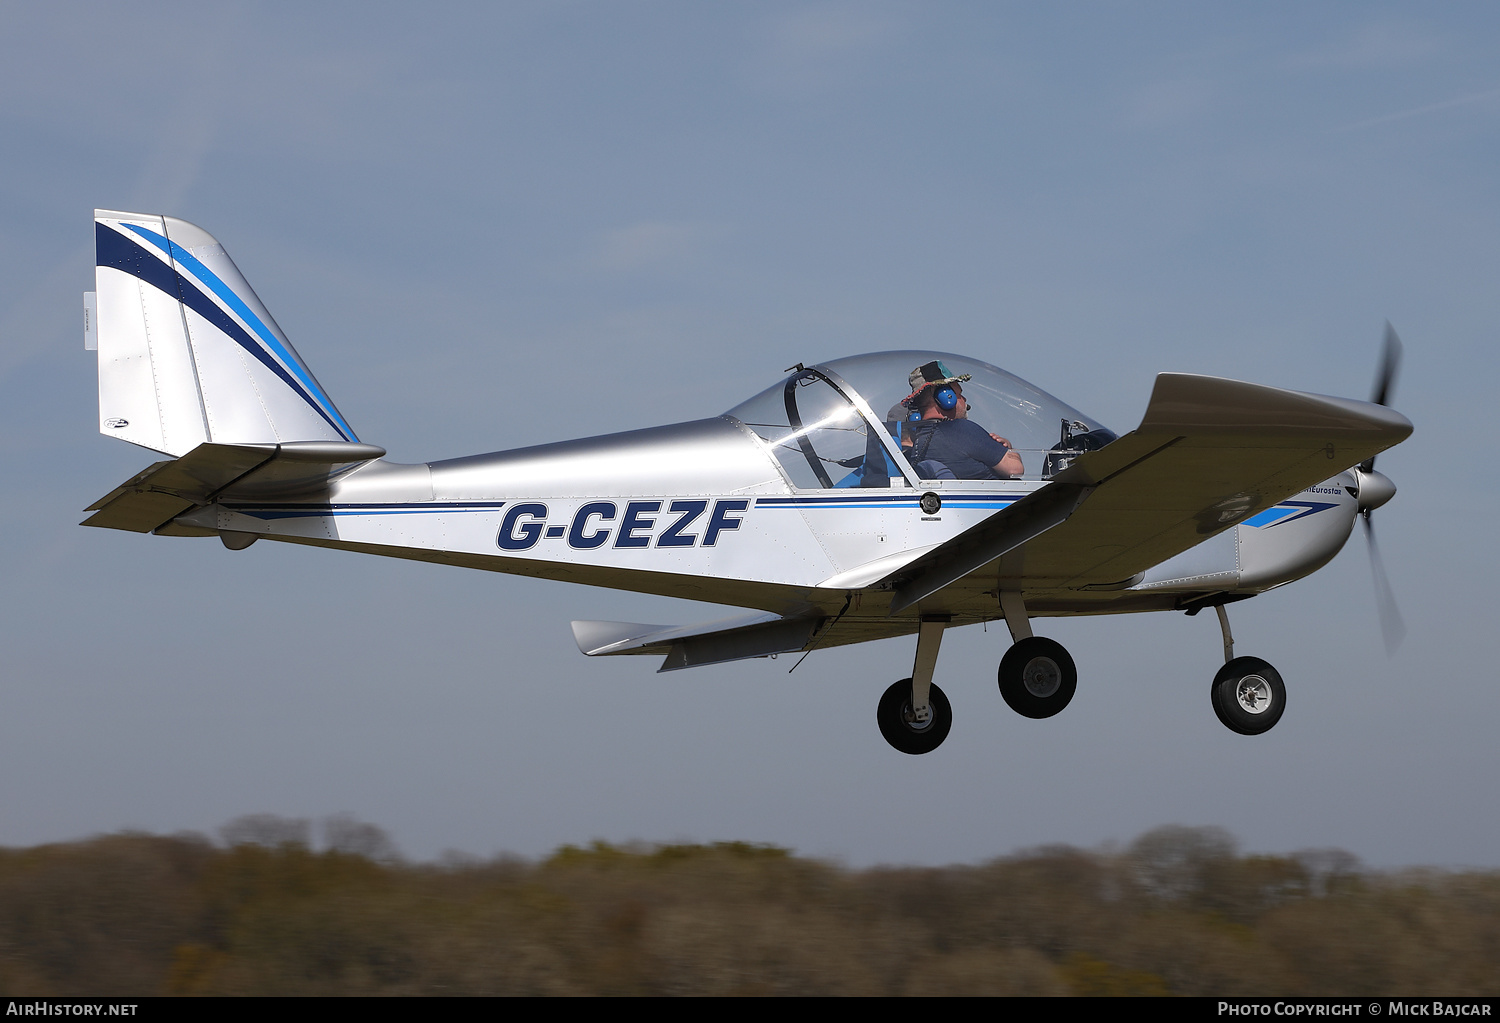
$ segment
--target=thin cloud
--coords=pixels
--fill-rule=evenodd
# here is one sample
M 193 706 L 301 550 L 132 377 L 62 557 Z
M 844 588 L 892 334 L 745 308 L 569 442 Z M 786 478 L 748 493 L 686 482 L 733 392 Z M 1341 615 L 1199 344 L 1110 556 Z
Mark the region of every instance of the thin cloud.
M 203 27 L 196 46 L 181 56 L 183 77 L 194 84 L 189 88 L 174 90 L 176 100 L 164 108 L 132 193 L 135 204 L 169 214 L 179 209 L 200 177 L 202 169 L 219 136 L 228 88 L 224 68 L 236 64 L 235 42 L 244 31 L 245 19 L 239 10 L 227 7 L 209 24 Z
M 88 239 L 55 264 L 46 274 L 32 277 L 27 287 L 13 292 L 11 303 L 0 312 L 0 380 L 6 379 L 13 371 L 45 353 L 57 341 L 59 324 L 66 321 L 67 314 L 59 311 L 58 298 L 72 305 L 73 332 L 69 339 L 80 353 L 83 348 L 83 292 L 92 289 L 93 240 L 81 227 L 79 233 Z M 88 277 L 80 276 L 80 269 L 90 267 Z
M 1447 100 L 1359 121 L 1333 129 L 1335 131 L 1350 131 L 1401 120 L 1482 102 L 1500 99 L 1500 88 L 1478 93 L 1467 94 Z
M 770 27 L 768 44 L 753 64 L 752 76 L 760 87 L 772 92 L 793 93 L 830 86 L 846 80 L 872 55 L 884 49 L 898 34 L 899 20 L 893 13 L 862 5 L 842 4 L 825 4 L 807 8 L 777 19 Z
M 775 45 L 780 54 L 800 58 L 819 58 L 830 54 L 863 49 L 882 43 L 893 28 L 892 19 L 856 6 L 825 6 L 801 11 L 780 20 L 774 30 Z
M 1323 48 L 1298 54 L 1291 62 L 1294 66 L 1316 68 L 1373 69 L 1403 67 L 1423 62 L 1438 55 L 1442 49 L 1442 41 L 1410 23 L 1386 20 L 1363 26 L 1344 38 Z
M 1212 101 L 1212 86 L 1200 79 L 1185 79 L 1156 83 L 1139 89 L 1127 98 L 1122 118 L 1122 126 L 1133 129 L 1166 127 L 1190 120 L 1208 111 Z
M 598 240 L 590 262 L 595 268 L 616 272 L 630 272 L 680 264 L 700 254 L 705 244 L 721 233 L 721 229 L 712 225 L 686 222 L 645 221 L 607 232 Z

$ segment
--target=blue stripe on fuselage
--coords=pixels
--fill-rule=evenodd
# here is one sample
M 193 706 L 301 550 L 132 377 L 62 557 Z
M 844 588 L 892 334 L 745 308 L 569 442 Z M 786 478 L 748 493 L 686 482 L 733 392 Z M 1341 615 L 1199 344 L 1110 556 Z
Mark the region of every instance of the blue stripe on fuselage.
M 825 509 L 890 508 L 909 509 L 920 506 L 920 495 L 908 496 L 883 495 L 824 497 L 805 496 L 801 497 L 761 497 L 756 500 L 756 507 L 783 508 L 816 508 Z M 1003 508 L 1026 496 L 1025 494 L 987 495 L 976 495 L 970 494 L 943 498 L 942 508 Z
M 252 517 L 268 520 L 272 519 L 369 515 L 430 514 L 457 512 L 498 511 L 508 502 L 451 502 L 439 504 L 338 504 L 295 506 L 240 505 L 231 503 L 220 504 L 226 509 Z
M 1255 527 L 1265 527 L 1292 522 L 1338 505 L 1334 502 L 1284 501 L 1253 516 L 1240 524 Z

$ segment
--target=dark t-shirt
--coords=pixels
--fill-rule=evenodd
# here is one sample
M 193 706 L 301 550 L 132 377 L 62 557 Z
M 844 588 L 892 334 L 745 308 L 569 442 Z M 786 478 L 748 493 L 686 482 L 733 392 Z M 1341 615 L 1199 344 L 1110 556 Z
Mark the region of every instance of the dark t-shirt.
M 993 467 L 1001 462 L 1010 449 L 993 439 L 982 427 L 967 419 L 929 419 L 905 425 L 906 432 L 913 437 L 913 447 L 909 457 L 914 464 L 927 460 L 934 460 L 947 466 L 958 479 L 1003 479 Z

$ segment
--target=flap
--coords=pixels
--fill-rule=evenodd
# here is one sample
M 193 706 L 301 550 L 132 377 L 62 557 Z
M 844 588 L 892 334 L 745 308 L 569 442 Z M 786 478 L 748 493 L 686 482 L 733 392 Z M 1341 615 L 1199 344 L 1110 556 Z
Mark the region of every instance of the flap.
M 775 614 L 759 613 L 684 626 L 662 626 L 617 622 L 573 621 L 572 628 L 581 651 L 590 656 L 629 654 L 666 654 L 666 659 L 659 671 L 665 671 L 741 659 L 802 650 L 826 619 L 821 617 L 784 618 Z

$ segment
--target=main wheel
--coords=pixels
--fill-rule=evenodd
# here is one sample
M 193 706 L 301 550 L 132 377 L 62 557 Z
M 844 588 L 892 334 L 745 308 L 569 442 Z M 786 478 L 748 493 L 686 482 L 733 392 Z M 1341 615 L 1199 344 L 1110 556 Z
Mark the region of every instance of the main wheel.
M 1211 690 L 1212 702 L 1216 715 L 1225 726 L 1240 734 L 1253 735 L 1266 732 L 1279 721 L 1284 711 L 1286 699 L 1284 683 L 1278 672 L 1268 663 L 1258 657 L 1236 657 L 1224 665 L 1215 676 Z
M 952 711 L 948 700 L 942 690 L 935 684 L 930 685 L 928 699 L 931 715 L 926 722 L 917 722 L 912 707 L 912 680 L 908 678 L 892 684 L 885 692 L 878 703 L 877 719 L 881 733 L 889 744 L 900 752 L 915 755 L 925 754 L 937 748 L 949 734 L 952 722 Z
M 1074 661 L 1063 646 L 1055 641 L 1042 637 L 1033 636 L 1017 641 L 1007 652 L 999 665 L 998 682 L 1000 691 L 1007 704 L 1015 711 L 1029 718 L 1040 719 L 1055 715 L 1067 706 L 1076 691 L 1077 673 Z

